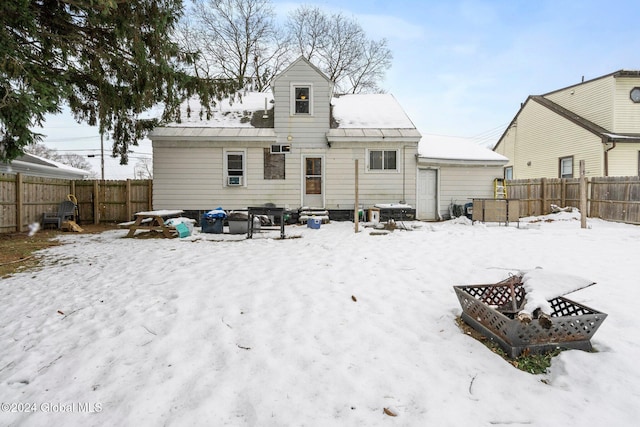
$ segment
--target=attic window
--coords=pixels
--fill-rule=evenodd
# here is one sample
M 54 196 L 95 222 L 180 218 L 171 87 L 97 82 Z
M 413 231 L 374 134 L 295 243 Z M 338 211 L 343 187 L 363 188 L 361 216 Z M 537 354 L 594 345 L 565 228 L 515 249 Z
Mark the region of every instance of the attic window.
M 292 113 L 295 115 L 312 115 L 312 105 L 311 103 L 312 89 L 310 85 L 293 85 L 293 109 Z

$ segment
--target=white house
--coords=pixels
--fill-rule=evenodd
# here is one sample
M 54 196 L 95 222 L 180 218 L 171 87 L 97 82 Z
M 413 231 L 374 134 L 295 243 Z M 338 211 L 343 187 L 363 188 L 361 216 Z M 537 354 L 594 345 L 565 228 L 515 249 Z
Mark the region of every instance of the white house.
M 376 204 L 401 203 L 411 205 L 415 214 L 417 191 L 418 144 L 422 136 L 393 96 L 388 94 L 333 96 L 333 83 L 319 70 L 301 56 L 273 80 L 270 93 L 241 93 L 230 102 L 222 101 L 212 117 L 201 117 L 197 99 L 185 103 L 183 121 L 156 128 L 149 136 L 153 145 L 154 176 L 153 195 L 154 209 L 179 209 L 198 212 L 221 206 L 225 209 L 239 209 L 267 204 L 294 209 L 305 207 L 327 209 L 333 219 L 347 216 L 354 211 L 357 178 L 358 204 L 366 209 Z

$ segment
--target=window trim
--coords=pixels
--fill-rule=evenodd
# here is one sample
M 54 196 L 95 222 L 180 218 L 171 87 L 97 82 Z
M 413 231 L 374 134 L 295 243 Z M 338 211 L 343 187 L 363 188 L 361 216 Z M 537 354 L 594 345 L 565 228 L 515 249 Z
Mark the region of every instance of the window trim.
M 247 149 L 225 149 L 223 153 L 224 168 L 223 173 L 223 186 L 232 188 L 235 187 L 247 187 Z M 242 155 L 242 175 L 230 175 L 229 172 L 228 155 Z M 228 176 L 242 176 L 242 185 L 228 185 Z
M 503 178 L 506 180 L 513 180 L 513 166 L 505 166 L 503 172 Z M 511 177 L 509 179 L 507 176 L 507 171 L 508 169 L 511 173 L 510 172 Z
M 315 115 L 313 109 L 314 101 L 314 89 L 312 83 L 294 83 L 292 82 L 290 86 L 290 116 L 307 117 Z M 296 113 L 296 97 L 295 93 L 297 88 L 309 88 L 309 98 L 308 102 L 309 106 L 309 113 Z
M 561 157 L 560 156 L 558 166 L 559 164 L 558 174 L 559 178 L 572 178 L 576 175 L 574 175 L 575 165 L 574 157 L 573 155 L 571 156 L 567 156 Z M 564 160 L 571 160 L 571 176 L 563 176 L 563 168 L 562 168 Z
M 399 151 L 398 149 L 388 148 L 376 148 L 374 149 L 367 149 L 366 156 L 366 168 L 367 172 L 380 173 L 389 173 L 400 172 Z M 371 152 L 382 152 L 382 160 L 383 164 L 381 169 L 371 167 Z M 395 152 L 395 168 L 384 168 L 384 152 Z

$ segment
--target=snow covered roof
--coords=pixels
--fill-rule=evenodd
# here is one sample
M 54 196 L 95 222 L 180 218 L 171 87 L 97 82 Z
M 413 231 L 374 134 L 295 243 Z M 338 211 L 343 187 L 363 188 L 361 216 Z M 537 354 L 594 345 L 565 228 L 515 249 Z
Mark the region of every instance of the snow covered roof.
M 334 118 L 339 124 L 339 128 L 388 129 L 415 129 L 415 126 L 392 94 L 353 94 L 351 95 L 344 95 L 332 98 L 333 112 Z
M 429 162 L 446 163 L 459 162 L 467 164 L 473 163 L 492 164 L 500 165 L 508 163 L 508 158 L 489 149 L 467 138 L 444 136 L 430 136 L 423 138 L 419 146 L 419 159 L 422 163 Z
M 9 173 L 21 173 L 26 175 L 35 176 L 56 178 L 69 179 L 85 179 L 91 174 L 87 171 L 80 169 L 58 162 L 31 154 L 26 153 L 7 164 L 0 162 L 0 172 Z
M 354 95 L 344 95 L 332 98 L 333 112 L 334 119 L 338 122 L 338 127 L 344 129 L 360 128 L 365 129 L 415 129 L 414 125 L 394 97 L 389 94 L 358 94 Z M 185 128 L 189 127 L 208 128 L 253 128 L 251 118 L 254 112 L 268 110 L 273 107 L 273 94 L 269 92 L 243 92 L 218 102 L 212 113 L 212 117 L 206 118 L 197 97 L 192 98 L 184 102 L 181 107 L 181 121 L 167 124 L 163 127 L 170 127 Z
M 207 119 L 197 96 L 182 103 L 181 108 L 181 121 L 167 124 L 164 127 L 177 127 L 181 128 L 190 127 L 197 127 L 202 128 L 206 127 L 231 128 L 252 128 L 251 119 L 253 112 L 272 108 L 273 96 L 271 92 L 241 92 L 220 101 L 217 104 L 212 110 L 212 116 Z

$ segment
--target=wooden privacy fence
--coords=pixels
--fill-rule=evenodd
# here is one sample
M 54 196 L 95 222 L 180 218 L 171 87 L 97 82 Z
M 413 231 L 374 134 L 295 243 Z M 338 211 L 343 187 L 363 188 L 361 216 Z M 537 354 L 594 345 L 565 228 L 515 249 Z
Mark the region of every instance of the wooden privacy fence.
M 71 180 L 36 177 L 19 174 L 0 174 L 0 233 L 23 231 L 33 222 L 40 222 L 44 212 L 57 212 L 58 205 L 71 194 L 75 196 L 78 202 L 80 224 L 93 224 L 131 221 L 134 213 L 152 209 L 152 180 L 142 180 L 105 181 L 97 180 Z
M 588 209 L 588 216 L 606 220 L 636 224 L 640 224 L 640 177 L 636 176 L 629 177 L 593 177 L 587 179 Z M 520 199 L 520 217 L 542 215 L 550 213 L 552 204 L 562 207 L 570 206 L 579 208 L 580 200 L 580 178 L 542 178 L 538 179 L 511 180 L 506 182 L 508 199 Z

